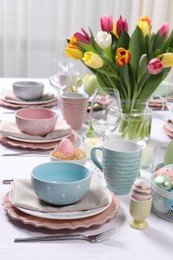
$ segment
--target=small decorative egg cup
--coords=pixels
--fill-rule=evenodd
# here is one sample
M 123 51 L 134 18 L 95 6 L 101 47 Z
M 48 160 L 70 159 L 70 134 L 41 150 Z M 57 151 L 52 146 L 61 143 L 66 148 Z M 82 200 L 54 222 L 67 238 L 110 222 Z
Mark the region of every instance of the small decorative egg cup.
M 129 207 L 130 215 L 134 218 L 130 221 L 129 226 L 135 229 L 139 229 L 139 230 L 148 228 L 148 224 L 146 220 L 145 219 L 149 216 L 151 209 L 152 203 L 152 199 L 144 201 L 138 201 L 132 198 L 130 198 L 130 203 Z

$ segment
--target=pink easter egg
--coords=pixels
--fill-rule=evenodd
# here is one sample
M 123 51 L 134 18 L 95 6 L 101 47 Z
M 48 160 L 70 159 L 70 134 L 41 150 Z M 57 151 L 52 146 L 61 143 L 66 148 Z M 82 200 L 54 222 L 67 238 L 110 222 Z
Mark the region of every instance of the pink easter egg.
M 72 143 L 69 139 L 65 138 L 63 139 L 62 139 L 57 148 L 58 152 L 60 152 L 62 154 L 68 155 L 72 155 L 76 152 L 75 151 L 74 147 Z
M 173 169 L 171 168 L 162 168 L 156 171 L 156 176 L 161 175 L 163 175 L 168 177 L 172 180 L 170 181 L 173 181 Z

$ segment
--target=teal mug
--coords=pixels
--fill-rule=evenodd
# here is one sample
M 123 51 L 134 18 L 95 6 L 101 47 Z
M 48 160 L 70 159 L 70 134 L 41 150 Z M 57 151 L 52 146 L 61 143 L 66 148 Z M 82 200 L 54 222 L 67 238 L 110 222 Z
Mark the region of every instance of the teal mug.
M 102 146 L 92 148 L 91 153 L 91 158 L 94 164 L 103 172 L 106 183 L 108 188 L 114 193 L 118 195 L 125 195 L 129 193 L 135 181 L 140 169 L 140 166 L 142 150 L 141 146 L 136 143 L 131 141 L 121 140 L 109 140 L 104 142 Z M 102 151 L 102 163 L 98 160 L 96 151 L 98 150 Z

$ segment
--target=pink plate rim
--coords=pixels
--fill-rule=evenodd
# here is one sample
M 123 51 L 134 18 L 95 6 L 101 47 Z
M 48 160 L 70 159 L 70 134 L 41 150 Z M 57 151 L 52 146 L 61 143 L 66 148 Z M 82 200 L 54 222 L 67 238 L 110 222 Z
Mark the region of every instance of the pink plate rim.
M 120 203 L 118 198 L 112 192 L 112 202 L 108 208 L 104 211 L 94 216 L 89 217 L 81 219 L 63 220 L 45 219 L 38 217 L 32 216 L 21 211 L 17 209 L 10 203 L 9 198 L 9 193 L 8 191 L 3 198 L 3 205 L 8 214 L 12 219 L 21 221 L 25 224 L 28 224 L 37 227 L 37 228 L 42 227 L 47 228 L 53 230 L 69 229 L 72 230 L 79 228 L 88 228 L 94 225 L 100 225 L 104 223 L 115 216 L 118 212 L 120 207 Z

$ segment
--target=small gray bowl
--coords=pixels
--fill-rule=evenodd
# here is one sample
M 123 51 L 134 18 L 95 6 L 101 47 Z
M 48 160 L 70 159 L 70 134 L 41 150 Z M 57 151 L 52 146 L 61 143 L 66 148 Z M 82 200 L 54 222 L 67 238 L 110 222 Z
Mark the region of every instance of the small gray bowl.
M 12 88 L 13 86 L 13 91 L 16 97 L 17 97 L 23 100 L 30 101 L 36 100 L 41 98 L 43 96 L 44 88 L 44 84 L 39 82 L 29 81 L 21 81 L 13 83 Z
M 91 177 L 91 171 L 84 166 L 79 164 L 67 162 L 47 162 L 49 163 L 44 163 L 37 166 L 32 170 L 31 179 L 34 190 L 36 194 L 41 200 L 50 204 L 62 206 L 63 205 L 68 205 L 76 203 L 85 197 L 89 189 Z

